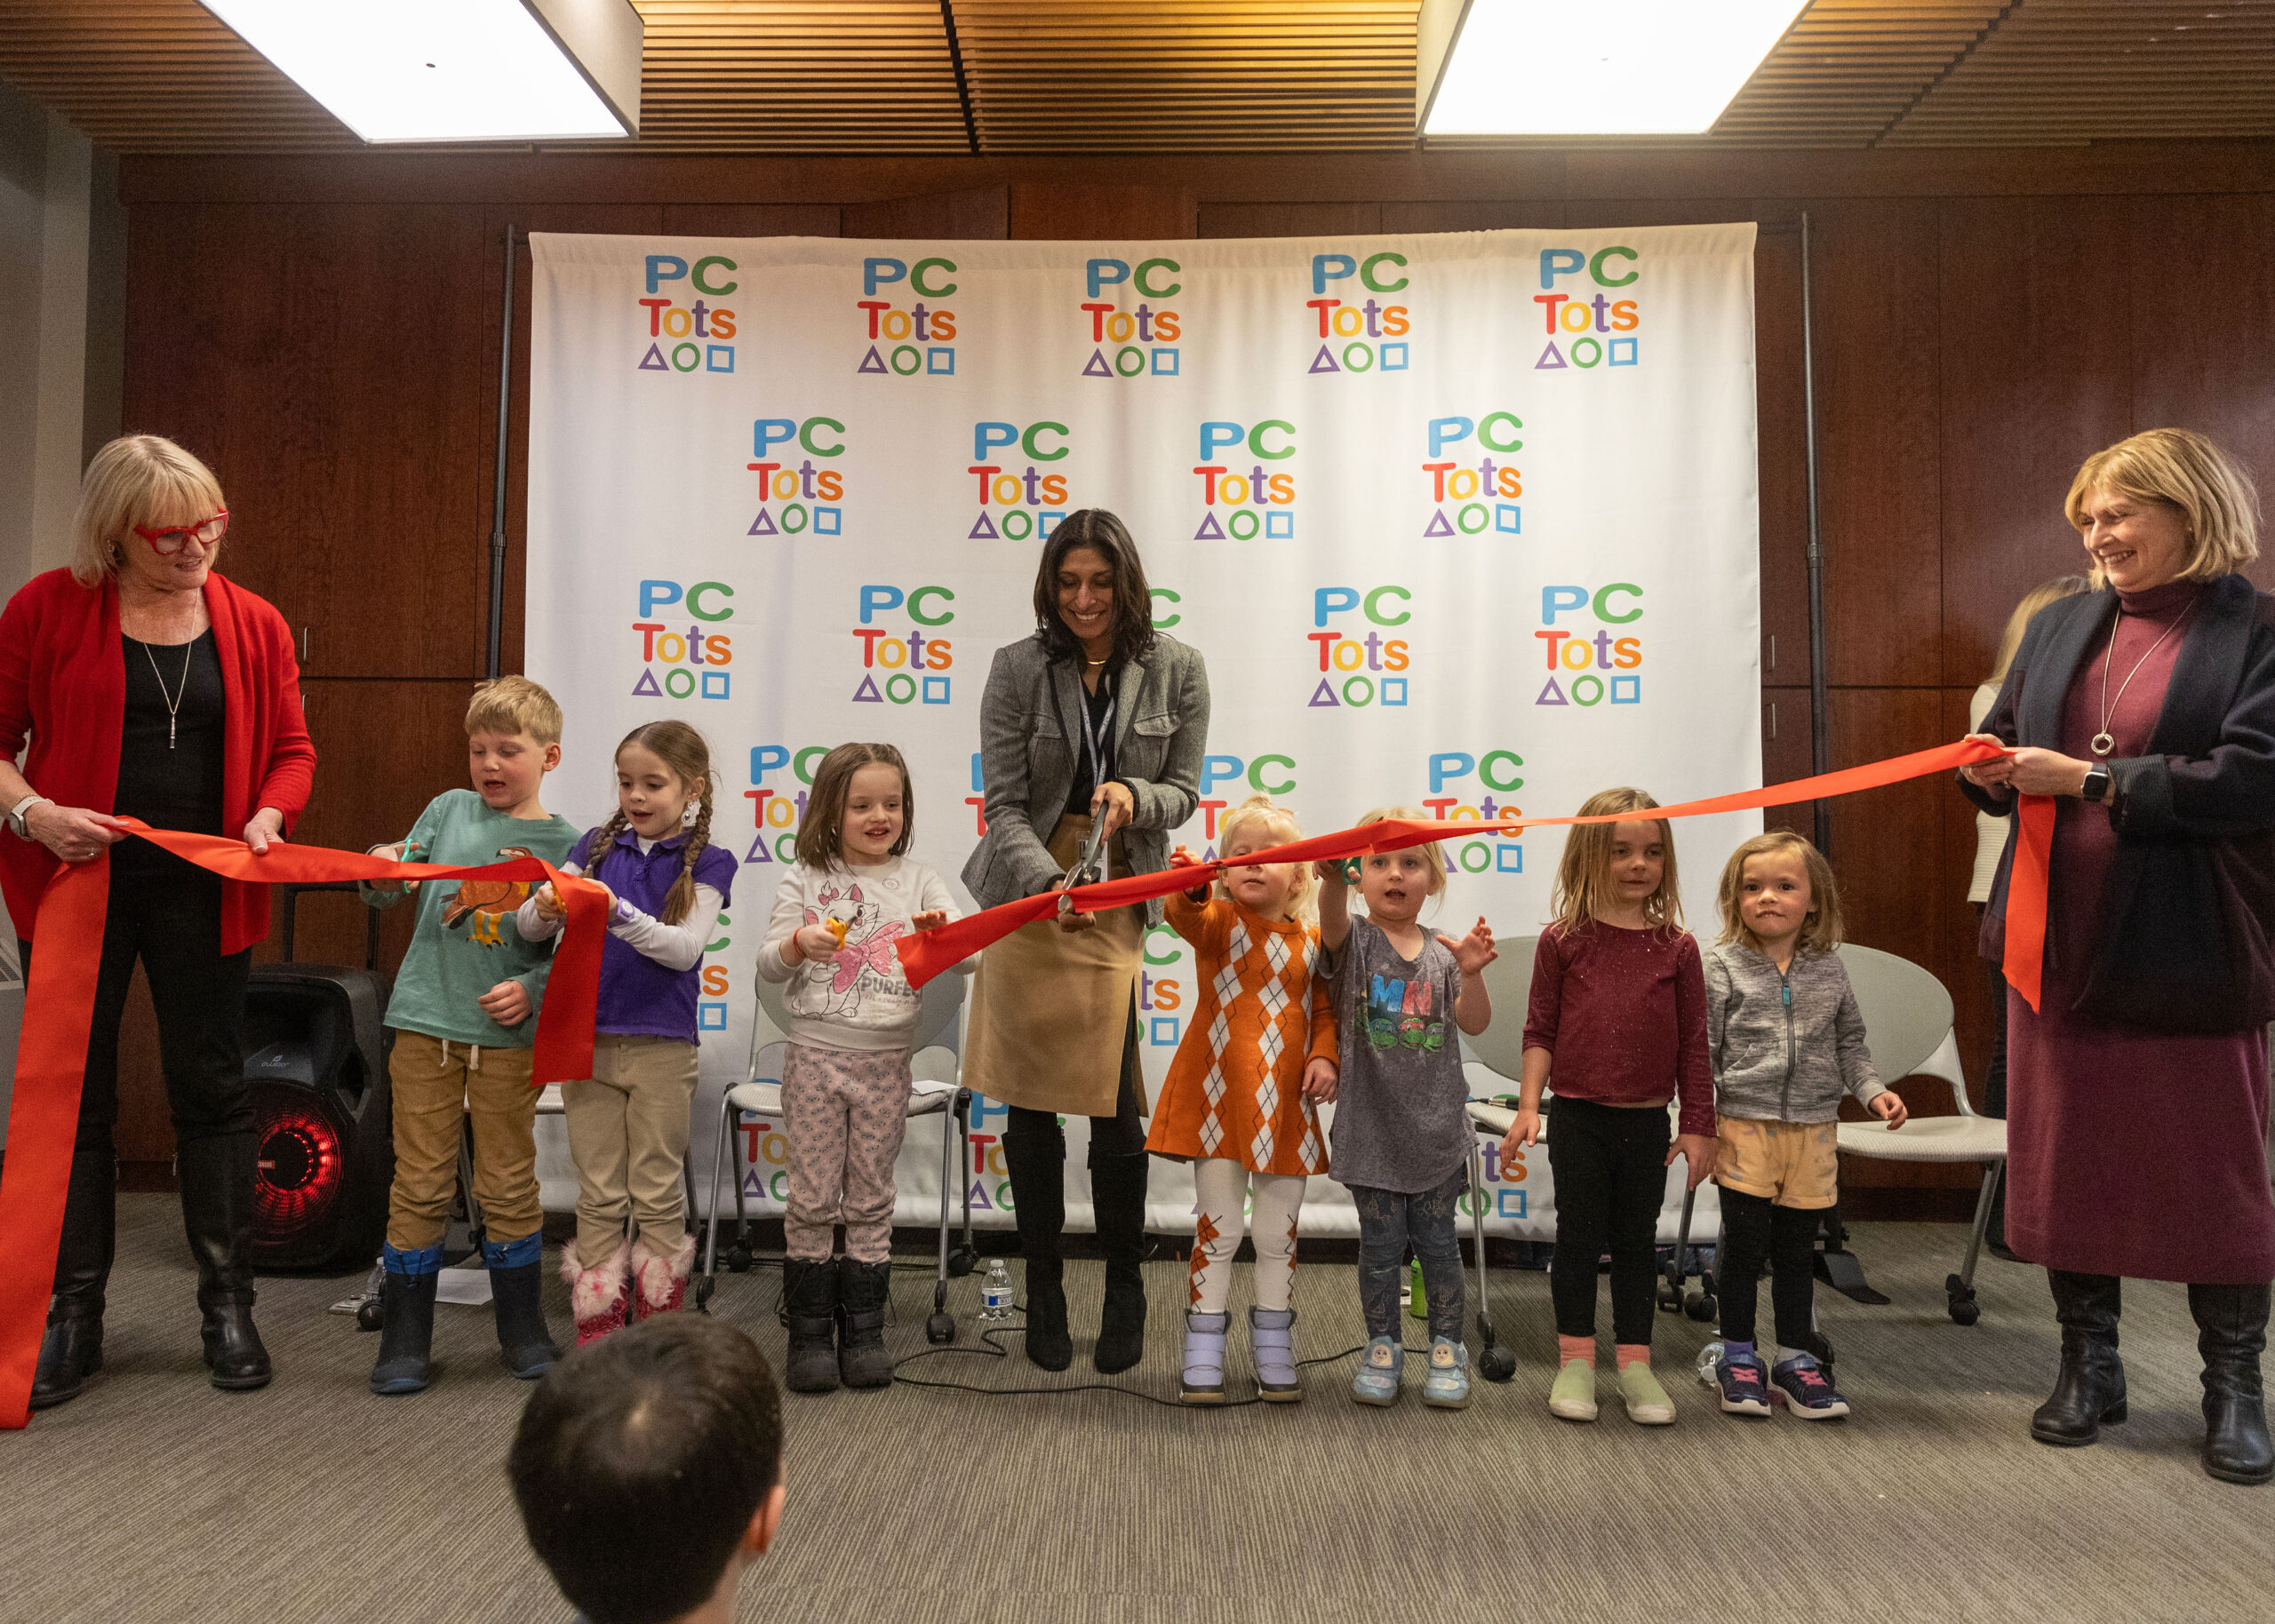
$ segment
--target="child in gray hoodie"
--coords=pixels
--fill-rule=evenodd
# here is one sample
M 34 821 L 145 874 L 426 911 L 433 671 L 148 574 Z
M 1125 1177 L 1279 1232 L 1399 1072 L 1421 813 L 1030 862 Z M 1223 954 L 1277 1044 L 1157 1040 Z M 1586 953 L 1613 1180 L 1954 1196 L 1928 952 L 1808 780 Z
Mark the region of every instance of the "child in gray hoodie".
M 1902 1099 L 1879 1082 L 1867 1051 L 1864 1023 L 1837 949 L 1842 936 L 1837 882 L 1824 856 L 1798 834 L 1774 831 L 1744 841 L 1731 854 L 1719 885 L 1721 935 L 1704 953 L 1709 1047 L 1717 1088 L 1719 1150 L 1716 1167 L 1725 1230 L 1719 1285 L 1724 1351 L 1714 1370 L 1724 1412 L 1767 1417 L 1771 1384 L 1785 1392 L 1793 1415 L 1812 1421 L 1846 1416 L 1850 1409 L 1804 1346 L 1813 1328 L 1813 1250 L 1821 1212 L 1837 1202 L 1837 1128 L 1840 1095 L 1848 1092 L 1895 1129 L 1907 1118 Z M 1758 1280 L 1766 1260 L 1770 1263 L 1778 1353 L 1767 1374 L 1754 1342 Z

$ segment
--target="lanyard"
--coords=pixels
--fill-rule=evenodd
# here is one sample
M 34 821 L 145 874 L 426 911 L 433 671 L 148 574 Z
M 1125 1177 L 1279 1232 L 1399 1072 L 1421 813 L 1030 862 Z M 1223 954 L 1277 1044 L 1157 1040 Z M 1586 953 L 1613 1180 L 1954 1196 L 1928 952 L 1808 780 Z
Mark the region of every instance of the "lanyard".
M 1094 726 L 1086 689 L 1079 707 L 1086 753 L 1090 766 L 1094 789 L 1107 781 L 1107 748 L 1113 737 L 1118 698 L 1113 675 L 1101 677 L 1102 683 L 1107 685 L 1107 701 L 1102 715 Z

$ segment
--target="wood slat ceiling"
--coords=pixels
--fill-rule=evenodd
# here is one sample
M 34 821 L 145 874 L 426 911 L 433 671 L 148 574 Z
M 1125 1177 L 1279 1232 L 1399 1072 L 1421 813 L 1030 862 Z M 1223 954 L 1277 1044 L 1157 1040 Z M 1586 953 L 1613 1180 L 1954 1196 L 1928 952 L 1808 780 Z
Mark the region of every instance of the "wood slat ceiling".
M 1178 151 L 1397 148 L 1410 146 L 1417 0 L 635 0 L 647 24 L 641 150 L 797 153 L 908 152 Z M 2275 0 L 1814 0 L 1710 133 L 1674 144 L 1704 147 L 2009 146 L 2119 139 L 2275 137 Z M 60 111 L 106 148 L 121 153 L 310 153 L 359 146 L 353 136 L 193 0 L 0 0 L 0 78 Z

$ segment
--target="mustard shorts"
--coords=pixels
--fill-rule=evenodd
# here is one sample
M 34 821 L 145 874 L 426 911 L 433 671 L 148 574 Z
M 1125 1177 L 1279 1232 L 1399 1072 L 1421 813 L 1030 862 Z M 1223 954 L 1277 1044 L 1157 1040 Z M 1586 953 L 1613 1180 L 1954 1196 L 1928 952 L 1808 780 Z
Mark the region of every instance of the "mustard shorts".
M 1775 1205 L 1799 1209 L 1823 1209 L 1837 1202 L 1837 1123 L 1803 1124 L 1721 1118 L 1717 1125 L 1720 1145 L 1715 1178 L 1722 1188 L 1772 1200 Z

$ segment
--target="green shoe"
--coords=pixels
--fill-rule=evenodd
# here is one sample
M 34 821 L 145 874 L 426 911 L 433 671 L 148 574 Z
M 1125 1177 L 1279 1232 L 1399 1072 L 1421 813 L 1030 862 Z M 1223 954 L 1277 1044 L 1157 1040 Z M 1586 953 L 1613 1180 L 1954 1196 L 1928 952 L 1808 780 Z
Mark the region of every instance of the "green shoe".
M 1563 1364 L 1553 1386 L 1548 1402 L 1552 1413 L 1567 1420 L 1584 1422 L 1595 1421 L 1599 1409 L 1596 1398 L 1596 1372 L 1592 1361 L 1573 1359 Z
M 1647 1364 L 1632 1364 L 1618 1373 L 1621 1395 L 1629 1419 L 1640 1425 L 1669 1425 L 1676 1419 L 1672 1399 Z

